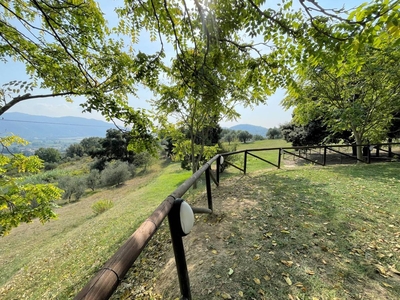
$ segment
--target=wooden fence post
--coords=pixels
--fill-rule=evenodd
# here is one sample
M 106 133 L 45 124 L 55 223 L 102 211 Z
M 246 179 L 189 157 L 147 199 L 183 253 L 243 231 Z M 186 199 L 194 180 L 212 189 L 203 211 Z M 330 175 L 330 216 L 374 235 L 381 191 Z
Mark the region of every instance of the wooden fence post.
M 327 152 L 327 148 L 328 147 L 324 146 L 323 159 L 323 166 L 327 165 L 326 164 L 326 158 Z

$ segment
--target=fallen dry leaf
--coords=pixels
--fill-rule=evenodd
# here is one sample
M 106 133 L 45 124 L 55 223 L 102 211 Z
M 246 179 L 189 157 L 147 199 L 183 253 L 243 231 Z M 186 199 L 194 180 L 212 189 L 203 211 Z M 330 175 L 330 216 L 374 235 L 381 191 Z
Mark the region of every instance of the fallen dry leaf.
M 266 275 L 263 277 L 265 281 L 269 281 L 272 279 L 267 275 Z
M 389 288 L 393 288 L 393 286 L 391 286 L 391 285 L 384 282 L 382 282 L 382 285 Z
M 293 265 L 293 261 L 291 261 L 281 260 L 281 263 L 288 267 L 291 267 Z
M 292 281 L 291 281 L 290 277 L 286 276 L 284 278 L 287 284 L 290 286 L 292 285 Z
M 316 273 L 314 271 L 310 270 L 306 270 L 306 273 L 309 275 L 313 275 Z
M 221 295 L 222 298 L 225 299 L 232 299 L 231 295 L 227 293 L 223 292 Z
M 298 282 L 294 284 L 296 287 L 301 288 L 303 287 L 303 284 L 300 282 Z
M 260 280 L 261 279 L 255 278 L 253 280 L 256 284 L 260 284 L 261 283 Z
M 386 278 L 388 277 L 388 276 L 387 272 L 383 266 L 377 264 L 373 265 L 375 266 L 378 273 L 382 276 Z
M 240 297 L 243 297 L 244 295 L 245 294 L 241 291 L 238 292 L 238 293 Z
M 400 275 L 400 271 L 397 270 L 394 266 L 393 264 L 393 266 L 389 266 L 389 271 L 397 275 Z

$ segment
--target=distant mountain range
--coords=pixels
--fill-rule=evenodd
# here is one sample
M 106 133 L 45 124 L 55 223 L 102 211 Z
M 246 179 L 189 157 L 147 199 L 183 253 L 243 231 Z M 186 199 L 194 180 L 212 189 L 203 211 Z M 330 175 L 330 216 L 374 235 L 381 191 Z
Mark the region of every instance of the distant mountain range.
M 229 129 L 234 130 L 238 130 L 247 131 L 253 135 L 260 135 L 264 137 L 265 137 L 267 132 L 268 132 L 268 129 L 261 126 L 257 126 L 248 124 L 239 124 L 229 128 Z
M 114 128 L 116 127 L 112 124 L 100 120 L 78 117 L 51 117 L 32 115 L 20 113 L 5 113 L 0 118 L 0 136 L 8 135 L 12 133 L 21 137 L 29 141 L 38 140 L 52 140 L 72 138 L 99 137 L 105 137 L 107 129 Z M 258 134 L 265 137 L 268 129 L 263 127 L 246 124 L 240 124 L 229 128 L 233 130 L 244 130 L 254 135 Z
M 80 138 L 91 137 L 105 137 L 107 129 L 115 128 L 113 124 L 98 120 L 79 117 L 51 117 L 32 115 L 20 113 L 5 113 L 0 118 L 0 136 L 8 135 L 12 133 L 30 141 L 37 139 L 43 140 L 48 139 Z

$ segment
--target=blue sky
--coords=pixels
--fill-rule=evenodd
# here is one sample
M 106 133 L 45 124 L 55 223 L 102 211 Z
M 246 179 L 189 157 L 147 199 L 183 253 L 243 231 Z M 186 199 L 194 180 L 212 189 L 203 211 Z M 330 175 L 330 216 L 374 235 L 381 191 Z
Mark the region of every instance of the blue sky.
M 251 124 L 270 128 L 284 123 L 290 121 L 291 117 L 291 110 L 286 111 L 279 105 L 284 96 L 284 91 L 280 90 L 268 98 L 268 104 L 255 107 L 254 109 L 246 108 L 240 106 L 235 109 L 241 114 L 240 118 L 233 122 L 222 121 L 220 126 L 229 127 L 238 124 Z M 66 102 L 64 98 L 58 97 L 57 98 L 35 99 L 19 103 L 8 111 L 11 112 L 19 112 L 31 114 L 57 117 L 66 116 L 74 116 L 104 120 L 100 113 L 83 113 L 79 104 L 83 102 L 84 98 L 80 97 L 76 98 L 73 103 Z M 21 63 L 12 62 L 4 63 L 0 62 L 0 85 L 13 80 L 30 80 L 25 71 L 25 66 Z M 99 3 L 109 22 L 110 27 L 116 25 L 117 21 L 117 17 L 114 9 L 117 5 L 121 5 L 123 1 L 119 0 L 100 0 Z M 143 108 L 150 109 L 150 105 L 146 101 L 152 99 L 153 95 L 149 90 L 143 87 L 139 87 L 138 92 L 138 97 L 130 97 L 129 100 L 130 105 L 136 108 Z M 332 1 L 323 0 L 318 2 L 323 6 L 329 7 L 331 5 L 337 7 L 344 2 L 339 1 L 332 5 Z M 144 37 L 138 46 L 141 50 L 152 46 L 148 40 Z M 354 6 L 362 1 L 346 1 L 346 8 Z M 267 0 L 267 6 L 274 6 L 279 0 L 270 1 Z M 35 94 L 41 91 L 34 90 Z

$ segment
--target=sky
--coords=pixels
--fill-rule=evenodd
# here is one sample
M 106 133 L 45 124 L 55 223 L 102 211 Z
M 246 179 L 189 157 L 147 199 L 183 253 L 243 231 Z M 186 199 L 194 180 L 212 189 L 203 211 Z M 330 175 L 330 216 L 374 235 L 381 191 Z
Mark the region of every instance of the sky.
M 281 107 L 280 103 L 285 94 L 284 90 L 278 90 L 275 94 L 267 98 L 267 105 L 262 105 L 252 108 L 245 108 L 241 106 L 236 107 L 237 112 L 242 116 L 235 121 L 230 121 L 222 120 L 220 124 L 223 127 L 230 127 L 239 124 L 250 124 L 269 128 L 281 125 L 291 120 L 292 110 L 286 110 Z M 75 98 L 73 103 L 66 102 L 65 98 L 59 97 L 54 98 L 36 99 L 29 100 L 18 104 L 11 108 L 8 112 L 18 112 L 36 115 L 40 115 L 53 117 L 72 116 L 104 120 L 103 116 L 99 113 L 95 112 L 89 113 L 82 113 L 82 108 L 78 105 L 86 100 L 82 97 Z M 30 80 L 25 71 L 25 67 L 22 63 L 12 62 L 4 63 L 0 61 L 0 85 L 15 80 Z M 129 104 L 135 108 L 139 108 L 152 109 L 147 101 L 152 99 L 154 96 L 151 91 L 143 87 L 138 87 L 137 97 L 129 96 Z M 115 26 L 118 20 L 114 8 L 123 1 L 119 0 L 113 1 L 107 0 L 99 0 L 100 6 L 105 14 L 110 26 Z M 141 44 L 137 45 L 142 49 L 152 47 L 149 40 L 141 39 Z M 322 3 L 332 4 L 332 1 L 318 1 Z M 351 2 L 356 3 L 361 1 L 347 1 L 346 8 Z M 278 0 L 270 1 L 266 2 L 274 5 Z M 41 90 L 34 89 L 35 94 L 41 93 Z M 335 2 L 335 7 L 339 4 Z

